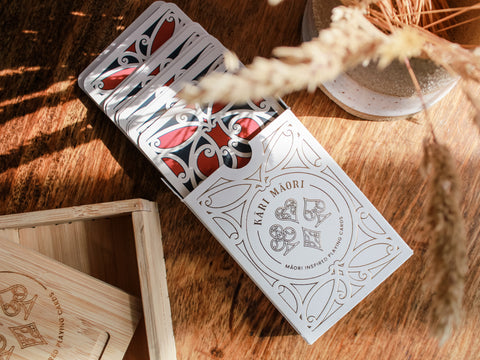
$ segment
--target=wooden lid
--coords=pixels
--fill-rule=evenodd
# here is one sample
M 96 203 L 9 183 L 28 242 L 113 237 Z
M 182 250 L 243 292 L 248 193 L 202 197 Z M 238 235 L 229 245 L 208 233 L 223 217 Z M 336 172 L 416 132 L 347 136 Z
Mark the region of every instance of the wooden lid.
M 122 359 L 141 315 L 141 306 L 139 300 L 114 287 L 31 250 L 21 247 L 8 240 L 0 239 L 0 358 L 21 360 L 42 359 L 88 360 L 99 359 Z

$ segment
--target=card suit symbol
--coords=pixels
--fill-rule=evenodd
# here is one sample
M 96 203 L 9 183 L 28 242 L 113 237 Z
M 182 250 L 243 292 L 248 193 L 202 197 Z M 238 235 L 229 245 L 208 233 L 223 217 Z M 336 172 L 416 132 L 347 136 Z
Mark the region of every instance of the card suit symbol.
M 304 228 L 302 226 L 303 237 L 304 243 L 304 247 L 306 247 L 323 251 L 320 241 L 321 232 L 320 231 Z
M 23 311 L 24 316 L 24 320 L 27 320 L 38 297 L 38 295 L 34 295 L 31 299 L 27 300 L 28 292 L 27 288 L 20 284 L 16 284 L 0 291 L 0 307 L 4 314 L 10 317 L 16 316 Z
M 299 242 L 294 242 L 296 235 L 296 231 L 291 227 L 287 227 L 283 228 L 280 224 L 275 224 L 270 227 L 269 232 L 271 239 L 270 245 L 271 249 L 277 252 L 280 252 L 284 250 L 283 256 L 285 256 L 292 251 L 295 247 L 299 245 Z
M 48 344 L 42 336 L 39 331 L 34 322 L 29 324 L 12 327 L 8 327 L 17 340 L 19 344 L 22 349 L 33 346 L 44 345 Z
M 296 241 L 298 242 L 292 243 L 294 242 L 285 242 L 285 250 L 283 254 L 283 256 L 285 256 L 289 254 L 294 248 L 298 246 L 300 242 Z
M 304 209 L 303 213 L 304 217 L 307 221 L 316 221 L 315 227 L 317 227 L 327 219 L 331 214 L 330 212 L 326 213 L 326 206 L 324 201 L 319 199 L 310 199 L 304 198 Z
M 174 20 L 170 21 L 166 21 L 162 24 L 155 37 L 152 44 L 151 53 L 152 54 L 168 40 L 171 38 L 174 32 L 175 28 L 175 24 Z
M 137 68 L 135 67 L 128 67 L 130 68 L 125 68 L 113 74 L 102 80 L 101 87 L 101 89 L 106 90 L 110 90 L 114 89 L 128 76 Z
M 275 214 L 276 218 L 282 221 L 291 221 L 297 223 L 298 223 L 297 214 L 297 204 L 296 200 L 292 199 L 287 199 L 285 202 L 283 207 L 279 207 L 275 210 Z
M 0 351 L 0 360 L 9 360 L 11 357 L 15 349 L 15 346 L 11 346 L 8 350 L 6 350 L 7 344 L 7 340 L 4 336 L 0 334 L 0 346 L 1 344 Z

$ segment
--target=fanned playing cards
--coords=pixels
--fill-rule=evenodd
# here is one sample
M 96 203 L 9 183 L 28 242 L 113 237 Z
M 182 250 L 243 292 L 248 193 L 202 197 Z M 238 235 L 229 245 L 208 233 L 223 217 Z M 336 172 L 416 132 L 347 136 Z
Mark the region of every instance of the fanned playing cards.
M 176 96 L 186 83 L 194 83 L 211 72 L 227 72 L 222 56 L 227 49 L 173 4 L 156 1 L 79 76 L 79 85 L 119 128 L 156 167 L 169 187 L 182 199 L 307 342 L 312 343 L 357 304 L 411 256 L 412 251 L 295 116 L 279 99 L 269 99 L 241 104 L 188 104 Z

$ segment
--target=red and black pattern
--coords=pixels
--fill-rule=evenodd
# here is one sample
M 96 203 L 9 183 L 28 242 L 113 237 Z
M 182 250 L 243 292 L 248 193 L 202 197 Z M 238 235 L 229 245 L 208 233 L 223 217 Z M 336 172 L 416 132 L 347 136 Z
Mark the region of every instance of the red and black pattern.
M 172 37 L 175 32 L 177 18 L 166 16 L 167 17 L 159 19 L 137 39 L 132 42 L 130 46 L 107 67 L 96 82 L 96 86 L 104 90 L 113 90 L 140 65 L 144 63 L 150 56 L 168 40 Z
M 251 157 L 251 149 L 248 143 L 267 124 L 279 114 L 265 102 L 244 104 L 240 106 L 219 104 L 202 108 L 198 106 L 187 107 L 167 120 L 153 132 L 151 128 L 149 138 L 141 142 L 152 150 L 158 155 L 153 161 L 161 163 L 160 169 L 166 167 L 188 191 L 192 191 L 200 182 L 209 176 L 222 165 L 232 168 L 240 168 L 247 165 Z

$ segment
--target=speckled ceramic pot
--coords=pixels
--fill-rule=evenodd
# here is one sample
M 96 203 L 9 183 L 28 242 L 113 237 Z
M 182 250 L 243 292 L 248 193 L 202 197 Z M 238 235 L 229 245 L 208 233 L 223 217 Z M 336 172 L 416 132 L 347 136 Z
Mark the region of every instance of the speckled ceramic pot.
M 379 70 L 374 62 L 365 67 L 361 65 L 341 75 L 334 80 L 323 84 L 322 89 L 331 99 L 348 112 L 361 118 L 373 120 L 381 120 L 403 118 L 409 117 L 419 112 L 423 109 L 405 65 L 396 61 L 383 70 Z M 418 80 L 424 97 L 425 104 L 430 107 L 446 95 L 455 85 L 457 80 L 443 69 L 427 59 L 413 58 L 410 62 Z M 341 3 L 337 0 L 308 0 L 305 11 L 302 30 L 303 40 L 307 41 L 318 35 L 319 30 L 329 27 L 332 9 Z

